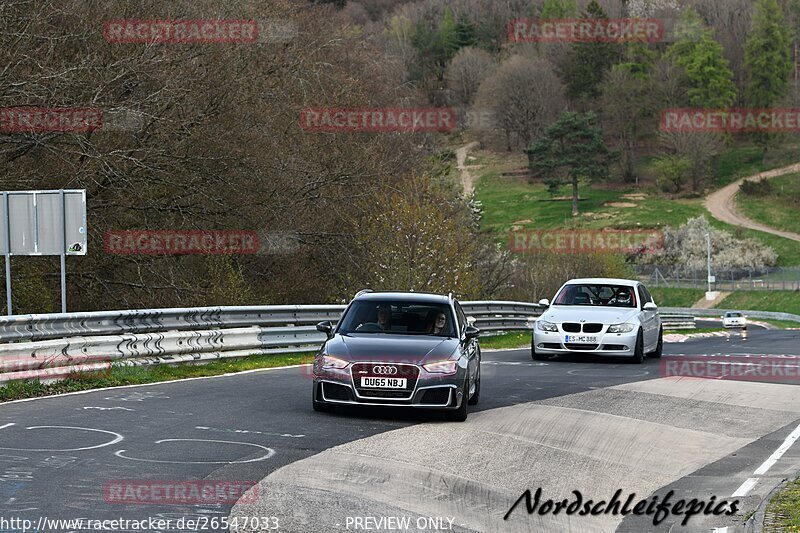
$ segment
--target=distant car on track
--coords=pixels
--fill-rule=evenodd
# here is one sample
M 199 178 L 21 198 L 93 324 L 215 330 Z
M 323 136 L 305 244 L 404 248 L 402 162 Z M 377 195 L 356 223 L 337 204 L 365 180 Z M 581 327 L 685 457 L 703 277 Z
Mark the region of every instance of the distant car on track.
M 551 304 L 547 299 L 539 302 L 548 308 L 535 323 L 532 334 L 531 352 L 534 360 L 541 360 L 553 355 L 588 353 L 595 355 L 630 357 L 634 363 L 642 363 L 647 356 L 661 357 L 663 349 L 663 329 L 658 309 L 646 287 L 638 281 L 619 279 L 592 278 L 571 280 L 560 288 Z
M 363 405 L 387 407 L 410 407 L 443 410 L 449 420 L 464 421 L 467 417 L 467 404 L 477 405 L 480 394 L 480 348 L 478 342 L 479 330 L 470 324 L 458 301 L 451 296 L 416 293 L 362 291 L 349 303 L 336 327 L 328 321 L 317 324 L 317 329 L 327 334 L 328 338 L 314 358 L 312 402 L 315 411 L 324 411 L 336 405 Z
M 725 313 L 722 317 L 723 327 L 726 328 L 736 328 L 747 329 L 747 320 L 745 316 L 741 312 L 737 311 L 730 311 Z

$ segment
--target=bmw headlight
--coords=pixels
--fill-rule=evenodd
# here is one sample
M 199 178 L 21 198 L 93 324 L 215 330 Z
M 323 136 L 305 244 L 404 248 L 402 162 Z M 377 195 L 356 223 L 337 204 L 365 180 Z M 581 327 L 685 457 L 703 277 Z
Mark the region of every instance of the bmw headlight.
M 545 321 L 540 319 L 536 322 L 537 328 L 541 331 L 554 332 L 558 332 L 558 328 L 557 328 L 556 324 Z
M 322 369 L 343 369 L 349 366 L 350 362 L 334 357 L 326 355 L 322 356 Z
M 451 360 L 436 362 L 422 365 L 425 370 L 430 373 L 434 373 L 451 374 L 455 373 L 457 368 L 457 361 Z
M 610 325 L 607 331 L 609 333 L 626 333 L 631 332 L 635 328 L 634 324 L 625 323 L 623 324 Z

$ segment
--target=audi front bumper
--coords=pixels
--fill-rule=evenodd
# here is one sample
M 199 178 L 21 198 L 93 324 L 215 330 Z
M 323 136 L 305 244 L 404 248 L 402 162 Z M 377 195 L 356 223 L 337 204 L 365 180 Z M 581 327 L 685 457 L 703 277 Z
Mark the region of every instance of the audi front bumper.
M 346 369 L 321 369 L 318 362 L 315 362 L 313 381 L 313 397 L 315 401 L 335 405 L 353 405 L 391 407 L 407 407 L 435 409 L 457 409 L 466 398 L 463 398 L 463 386 L 467 369 L 458 365 L 455 373 L 447 375 L 426 372 L 420 365 L 365 361 L 352 364 Z M 373 365 L 398 367 L 402 370 L 395 375 L 406 380 L 404 388 L 362 387 L 362 380 L 367 374 L 360 375 L 358 371 L 362 368 L 368 368 Z

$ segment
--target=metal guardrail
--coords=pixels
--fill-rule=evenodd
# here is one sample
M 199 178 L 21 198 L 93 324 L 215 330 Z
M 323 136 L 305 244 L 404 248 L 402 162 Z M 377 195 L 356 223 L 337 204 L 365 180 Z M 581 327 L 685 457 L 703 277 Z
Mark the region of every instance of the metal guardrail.
M 59 379 L 75 371 L 93 371 L 107 368 L 111 365 L 141 365 L 207 361 L 224 358 L 262 354 L 316 350 L 326 338 L 313 325 L 324 320 L 338 321 L 345 305 L 295 305 L 278 306 L 217 307 L 114 311 L 32 315 L 0 317 L 0 383 L 18 379 Z M 479 301 L 462 303 L 465 312 L 476 319 L 474 324 L 483 331 L 530 329 L 530 320 L 542 313 L 539 305 L 520 302 L 499 302 Z
M 115 365 L 144 365 L 207 361 L 251 355 L 315 350 L 326 338 L 313 327 L 317 322 L 325 320 L 337 321 L 345 305 L 294 305 L 137 310 L 31 315 L 0 317 L 0 383 L 17 379 L 57 379 L 77 370 L 99 370 Z M 475 325 L 484 332 L 528 330 L 544 309 L 537 304 L 516 302 L 474 301 L 461 303 L 467 315 L 475 318 Z M 694 328 L 696 316 L 717 316 L 727 311 L 718 309 L 705 310 L 662 307 L 662 320 L 668 329 Z M 750 317 L 800 321 L 800 316 L 783 313 L 744 311 Z

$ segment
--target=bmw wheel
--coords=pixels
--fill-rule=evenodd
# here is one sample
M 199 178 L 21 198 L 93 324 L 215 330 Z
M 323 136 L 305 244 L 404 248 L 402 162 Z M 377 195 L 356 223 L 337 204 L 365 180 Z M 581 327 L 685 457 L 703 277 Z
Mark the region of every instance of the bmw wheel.
M 636 340 L 634 355 L 632 363 L 637 364 L 641 364 L 644 362 L 645 356 L 644 352 L 643 335 L 641 328 L 638 332 Z

